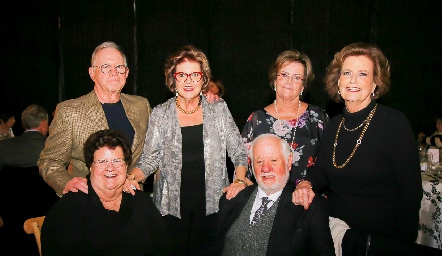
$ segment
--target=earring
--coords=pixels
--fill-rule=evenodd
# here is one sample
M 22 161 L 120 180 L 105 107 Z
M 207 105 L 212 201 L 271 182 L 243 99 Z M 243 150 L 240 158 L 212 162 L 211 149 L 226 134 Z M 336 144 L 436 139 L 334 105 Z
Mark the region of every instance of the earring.
M 375 93 L 373 91 L 371 94 L 371 98 L 374 99 L 375 97 Z
M 276 86 L 274 86 L 274 91 L 276 91 Z
M 202 91 L 200 91 L 200 95 L 202 98 L 203 93 L 202 95 Z
M 176 90 L 176 97 L 178 97 L 178 92 Z
M 339 96 L 341 94 L 339 88 L 338 91 Z
M 303 95 L 303 91 L 301 91 L 300 94 L 301 97 Z

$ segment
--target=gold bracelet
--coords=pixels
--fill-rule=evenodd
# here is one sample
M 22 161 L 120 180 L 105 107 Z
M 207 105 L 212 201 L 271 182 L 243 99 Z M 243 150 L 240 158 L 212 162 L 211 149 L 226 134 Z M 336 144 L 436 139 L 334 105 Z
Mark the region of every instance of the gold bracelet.
M 236 179 L 236 181 L 235 179 L 233 183 L 239 183 L 243 184 L 247 187 L 248 186 L 246 182 L 240 179 Z

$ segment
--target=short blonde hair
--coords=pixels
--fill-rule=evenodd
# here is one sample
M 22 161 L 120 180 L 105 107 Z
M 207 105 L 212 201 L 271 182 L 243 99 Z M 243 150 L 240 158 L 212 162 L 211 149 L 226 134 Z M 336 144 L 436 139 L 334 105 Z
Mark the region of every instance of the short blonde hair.
M 313 81 L 315 77 L 310 59 L 307 55 L 296 50 L 286 50 L 279 55 L 276 60 L 271 66 L 268 75 L 270 86 L 273 91 L 275 84 L 274 83 L 278 74 L 282 68 L 294 62 L 302 64 L 304 66 L 303 83 L 303 88 L 308 89 L 309 84 Z

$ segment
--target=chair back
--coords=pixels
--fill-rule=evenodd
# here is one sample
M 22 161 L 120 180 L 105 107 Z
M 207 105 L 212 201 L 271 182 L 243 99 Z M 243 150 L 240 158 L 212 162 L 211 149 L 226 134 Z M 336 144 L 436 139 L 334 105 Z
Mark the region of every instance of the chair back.
M 24 227 L 23 225 L 24 231 L 28 234 L 33 234 L 35 238 L 38 248 L 40 256 L 42 255 L 41 250 L 41 228 L 43 224 L 45 216 L 39 216 L 41 217 L 36 217 L 27 219 L 24 223 Z

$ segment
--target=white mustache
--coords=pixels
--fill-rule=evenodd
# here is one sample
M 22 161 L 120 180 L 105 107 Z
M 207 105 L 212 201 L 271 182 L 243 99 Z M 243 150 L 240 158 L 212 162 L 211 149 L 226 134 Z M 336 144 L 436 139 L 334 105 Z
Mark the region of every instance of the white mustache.
M 261 172 L 260 177 L 273 176 L 277 176 L 275 172 L 270 172 L 268 173 L 262 173 Z

